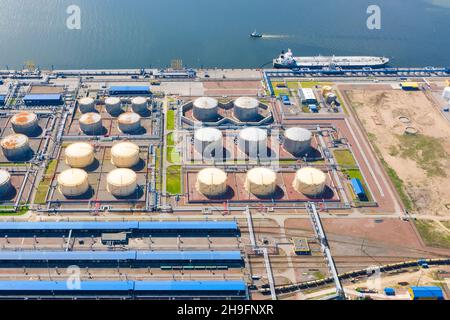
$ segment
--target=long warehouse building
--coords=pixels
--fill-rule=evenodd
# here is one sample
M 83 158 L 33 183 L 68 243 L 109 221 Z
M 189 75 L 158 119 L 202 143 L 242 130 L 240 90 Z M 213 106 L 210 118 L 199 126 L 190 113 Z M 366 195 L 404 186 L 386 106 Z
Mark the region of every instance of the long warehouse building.
M 212 280 L 208 281 L 81 281 L 78 286 L 71 288 L 66 281 L 0 281 L 0 297 L 16 298 L 21 297 L 28 299 L 39 298 L 59 298 L 68 297 L 72 299 L 80 298 L 91 299 L 106 297 L 117 297 L 135 299 L 153 299 L 157 298 L 178 299 L 196 298 L 213 299 L 248 299 L 248 291 L 245 281 L 233 281 Z
M 155 267 L 166 268 L 191 266 L 235 268 L 244 266 L 244 262 L 240 251 L 121 251 L 117 252 L 105 251 L 0 251 L 0 265 L 4 268 L 37 267 L 67 267 L 75 263 L 80 267 L 115 267 L 119 266 L 124 267 Z
M 180 222 L 176 221 L 170 222 L 143 222 L 131 221 L 129 222 L 6 222 L 0 223 L 0 236 L 20 237 L 41 236 L 67 236 L 71 230 L 73 236 L 99 236 L 103 233 L 111 233 L 128 232 L 135 236 L 150 235 L 154 237 L 183 236 L 191 236 L 193 237 L 202 235 L 217 236 L 234 236 L 239 235 L 239 228 L 236 221 L 225 221 L 221 222 L 207 221 L 198 221 Z

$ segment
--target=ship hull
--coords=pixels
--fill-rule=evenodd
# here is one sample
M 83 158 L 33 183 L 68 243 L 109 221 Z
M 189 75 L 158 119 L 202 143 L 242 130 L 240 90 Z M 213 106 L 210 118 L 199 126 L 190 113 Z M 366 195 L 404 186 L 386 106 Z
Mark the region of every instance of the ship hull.
M 390 60 L 386 58 L 366 57 L 362 57 L 356 58 L 354 62 L 350 61 L 353 59 L 350 57 L 346 57 L 342 58 L 343 62 L 341 63 L 338 61 L 340 57 L 334 57 L 334 60 L 332 64 L 330 64 L 330 58 L 325 57 L 309 58 L 299 57 L 295 57 L 294 60 L 289 63 L 281 63 L 274 60 L 273 64 L 274 68 L 281 69 L 299 69 L 303 68 L 314 69 L 333 68 L 350 69 L 377 68 L 381 68 L 386 67 Z M 374 60 L 379 60 L 375 63 Z M 366 60 L 373 60 L 369 62 Z M 360 61 L 365 60 L 367 61 Z
M 299 69 L 303 68 L 314 69 L 319 69 L 328 68 L 331 66 L 327 65 L 316 65 L 312 66 L 310 65 L 292 64 L 288 65 L 284 64 L 274 63 L 274 68 L 279 69 Z M 334 68 L 349 69 L 353 69 L 374 68 L 383 68 L 387 66 L 387 63 L 379 63 L 381 64 L 367 65 L 334 65 Z

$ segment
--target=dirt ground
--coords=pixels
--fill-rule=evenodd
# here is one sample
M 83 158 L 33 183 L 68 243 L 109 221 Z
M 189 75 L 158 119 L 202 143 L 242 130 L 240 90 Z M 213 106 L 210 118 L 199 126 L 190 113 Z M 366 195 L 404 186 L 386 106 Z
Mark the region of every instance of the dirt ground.
M 409 92 L 398 90 L 363 90 L 346 90 L 346 94 L 351 102 L 368 134 L 371 141 L 380 152 L 383 158 L 403 182 L 405 190 L 413 202 L 412 212 L 430 215 L 450 215 L 450 166 L 450 124 L 443 118 L 434 105 L 429 93 L 425 93 L 421 91 Z M 409 126 L 418 131 L 416 135 L 408 135 L 404 132 Z

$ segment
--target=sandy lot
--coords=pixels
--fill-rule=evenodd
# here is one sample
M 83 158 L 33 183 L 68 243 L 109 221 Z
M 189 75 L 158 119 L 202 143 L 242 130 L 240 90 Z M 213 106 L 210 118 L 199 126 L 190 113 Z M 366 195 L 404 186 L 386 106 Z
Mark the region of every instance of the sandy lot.
M 420 91 L 414 92 L 408 92 L 397 90 L 347 90 L 346 94 L 351 102 L 366 130 L 372 143 L 376 146 L 387 163 L 397 174 L 404 184 L 404 189 L 413 202 L 413 212 L 430 215 L 450 215 L 450 156 L 450 125 L 437 110 L 428 94 Z M 414 135 L 405 134 L 405 130 L 409 127 L 413 128 L 419 132 Z

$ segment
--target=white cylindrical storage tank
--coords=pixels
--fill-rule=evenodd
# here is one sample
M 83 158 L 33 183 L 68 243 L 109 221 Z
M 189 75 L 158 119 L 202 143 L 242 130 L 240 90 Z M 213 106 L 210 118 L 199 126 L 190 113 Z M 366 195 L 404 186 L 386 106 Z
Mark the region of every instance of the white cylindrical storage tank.
M 140 150 L 139 146 L 133 143 L 129 142 L 121 142 L 111 147 L 111 163 L 119 168 L 130 168 L 134 166 L 139 163 L 140 159 Z
M 309 130 L 302 128 L 297 127 L 293 127 L 286 130 L 284 134 L 284 148 L 290 153 L 295 156 L 299 156 L 305 154 L 310 150 L 311 146 L 312 134 Z
M 200 171 L 197 176 L 196 187 L 199 192 L 208 197 L 219 197 L 223 195 L 227 192 L 227 176 L 226 172 L 220 169 L 216 168 L 207 168 Z
M 6 137 L 2 139 L 1 143 L 1 147 L 3 152 L 5 156 L 8 160 L 16 160 L 25 159 L 29 155 L 31 150 L 28 137 L 22 134 L 14 134 Z
M 272 169 L 260 167 L 252 169 L 248 171 L 245 184 L 245 187 L 248 192 L 253 194 L 259 197 L 266 197 L 271 195 L 275 193 L 277 187 L 276 180 L 276 173 Z
M 86 97 L 79 100 L 79 109 L 81 113 L 85 113 L 94 112 L 96 111 L 95 106 L 95 101 L 93 98 L 89 97 Z
M 12 188 L 11 180 L 11 176 L 9 172 L 5 170 L 0 170 L 0 197 L 2 197 L 8 194 Z
M 260 102 L 257 99 L 249 97 L 240 97 L 234 101 L 234 116 L 241 121 L 246 122 L 250 121 L 254 121 L 258 119 L 259 109 Z
M 121 98 L 114 97 L 110 97 L 105 100 L 105 108 L 108 113 L 113 116 L 118 116 L 122 111 L 122 103 L 120 99 Z
M 59 191 L 66 197 L 75 197 L 80 196 L 86 193 L 89 189 L 89 185 L 88 176 L 87 172 L 81 169 L 76 168 L 72 168 L 64 171 L 60 173 L 57 179 Z
M 143 97 L 137 97 L 132 99 L 132 109 L 135 113 L 142 114 L 146 114 L 148 111 L 148 103 L 147 98 Z
M 200 128 L 195 131 L 194 136 L 194 146 L 197 151 L 203 155 L 208 156 L 214 155 L 212 154 L 217 155 L 221 153 L 223 149 L 223 140 L 222 133 L 219 129 L 213 128 Z
M 327 94 L 332 92 L 332 87 L 330 86 L 324 86 L 322 89 L 322 93 L 323 97 L 326 97 Z
M 84 168 L 90 166 L 94 162 L 95 158 L 94 152 L 94 148 L 91 144 L 84 142 L 77 142 L 79 143 L 74 143 L 68 146 L 65 150 L 65 160 L 66 164 L 73 168 Z
M 91 112 L 92 113 L 87 113 L 82 115 L 79 120 L 79 125 L 82 132 L 88 135 L 92 135 L 101 134 L 103 130 L 103 128 L 102 119 L 100 114 Z
M 450 86 L 446 86 L 448 87 L 444 88 L 443 92 L 442 97 L 447 100 L 450 100 Z
M 118 123 L 120 131 L 127 134 L 130 134 L 138 132 L 141 128 L 141 117 L 139 114 L 132 112 L 128 112 L 121 114 L 118 118 Z
M 113 196 L 118 197 L 126 197 L 132 195 L 136 191 L 137 187 L 137 175 L 133 170 L 124 168 L 119 168 L 121 169 L 116 169 L 110 172 L 107 177 L 107 189 Z
M 262 129 L 253 127 L 249 127 L 244 129 L 239 132 L 238 142 L 240 150 L 249 156 L 250 158 L 267 157 L 267 131 Z
M 11 121 L 13 129 L 15 133 L 30 134 L 34 133 L 38 128 L 38 118 L 36 114 L 32 112 L 24 111 L 22 111 L 12 116 Z
M 326 174 L 322 171 L 318 169 L 309 167 L 305 167 L 297 171 L 294 179 L 293 186 L 296 191 L 303 194 L 307 196 L 315 197 L 320 195 L 324 192 L 326 185 Z
M 198 120 L 204 122 L 212 121 L 216 121 L 218 117 L 218 104 L 219 106 L 218 100 L 210 97 L 203 97 L 196 99 L 193 103 L 193 116 Z

